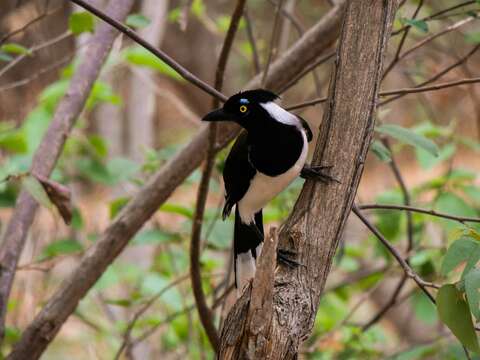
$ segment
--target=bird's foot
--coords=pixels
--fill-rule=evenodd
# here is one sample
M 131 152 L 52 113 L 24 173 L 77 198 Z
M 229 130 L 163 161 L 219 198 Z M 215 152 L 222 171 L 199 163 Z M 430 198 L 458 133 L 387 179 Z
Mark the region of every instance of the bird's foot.
M 340 183 L 340 181 L 325 172 L 328 171 L 333 167 L 331 166 L 319 166 L 305 165 L 301 171 L 300 176 L 305 179 L 319 181 L 326 184 L 333 182 Z
M 296 257 L 297 253 L 293 251 L 281 249 L 277 249 L 277 261 L 291 268 L 295 268 L 303 264 L 300 263 L 293 259 Z

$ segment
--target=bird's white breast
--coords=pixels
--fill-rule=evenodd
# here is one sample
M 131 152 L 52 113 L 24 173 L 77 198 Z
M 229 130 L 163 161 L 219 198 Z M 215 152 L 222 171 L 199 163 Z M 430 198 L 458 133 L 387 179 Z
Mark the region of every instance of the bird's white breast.
M 305 133 L 302 128 L 301 132 L 303 139 L 303 146 L 301 154 L 295 164 L 286 172 L 278 176 L 268 176 L 258 171 L 253 178 L 247 191 L 243 198 L 237 204 L 242 222 L 248 224 L 254 222 L 254 215 L 278 194 L 286 188 L 300 173 L 306 161 L 308 150 L 308 142 Z

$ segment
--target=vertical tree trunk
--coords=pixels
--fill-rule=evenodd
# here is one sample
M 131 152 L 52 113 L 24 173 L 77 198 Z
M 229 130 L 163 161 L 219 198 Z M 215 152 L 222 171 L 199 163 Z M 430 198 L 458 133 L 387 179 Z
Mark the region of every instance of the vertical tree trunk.
M 268 284 L 260 284 L 255 280 L 252 291 L 253 297 L 249 302 L 250 293 L 246 292 L 233 308 L 226 320 L 221 339 L 220 359 L 295 359 L 301 342 L 309 336 L 314 323 L 321 294 L 346 220 L 350 212 L 362 172 L 364 162 L 374 129 L 374 114 L 382 71 L 382 62 L 397 4 L 397 0 L 372 0 L 368 1 L 350 0 L 347 5 L 340 42 L 337 51 L 336 65 L 331 81 L 328 101 L 314 156 L 314 164 L 333 165 L 332 173 L 341 183 L 322 184 L 309 181 L 304 187 L 294 210 L 279 235 L 279 248 L 297 252 L 299 262 L 304 265 L 292 270 L 284 267 L 278 268 L 275 275 L 273 294 L 269 299 L 265 300 L 269 290 Z M 264 308 L 261 323 L 254 317 L 244 315 L 252 313 L 252 307 L 258 308 L 258 300 L 255 296 L 262 298 Z M 256 285 L 265 290 L 259 292 Z

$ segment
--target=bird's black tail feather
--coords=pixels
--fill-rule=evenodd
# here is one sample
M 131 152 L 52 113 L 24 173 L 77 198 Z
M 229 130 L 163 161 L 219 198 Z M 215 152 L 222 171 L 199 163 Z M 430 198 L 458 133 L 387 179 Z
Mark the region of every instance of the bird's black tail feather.
M 234 239 L 234 258 L 235 280 L 235 284 L 238 289 L 242 290 L 247 281 L 253 277 L 255 273 L 255 267 L 256 259 L 260 254 L 263 243 L 264 232 L 263 227 L 263 218 L 261 210 L 255 214 L 255 223 L 247 225 L 242 222 L 237 208 L 235 212 Z

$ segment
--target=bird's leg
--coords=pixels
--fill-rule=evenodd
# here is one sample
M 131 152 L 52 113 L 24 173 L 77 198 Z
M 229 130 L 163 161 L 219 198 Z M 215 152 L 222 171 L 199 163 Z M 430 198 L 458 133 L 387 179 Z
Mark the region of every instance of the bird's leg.
M 296 252 L 288 250 L 281 249 L 277 249 L 277 261 L 291 268 L 295 268 L 302 265 L 293 259 L 296 255 Z M 264 241 L 264 236 L 258 227 L 255 223 L 251 223 L 250 226 L 262 242 Z
M 300 173 L 300 176 L 305 179 L 319 181 L 323 183 L 327 184 L 331 182 L 335 182 L 340 183 L 340 181 L 326 173 L 325 170 L 330 170 L 333 166 L 314 166 L 305 164 Z

